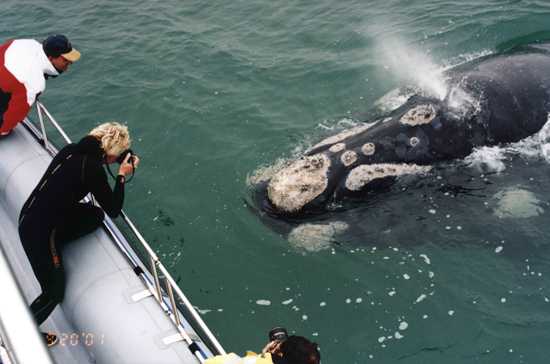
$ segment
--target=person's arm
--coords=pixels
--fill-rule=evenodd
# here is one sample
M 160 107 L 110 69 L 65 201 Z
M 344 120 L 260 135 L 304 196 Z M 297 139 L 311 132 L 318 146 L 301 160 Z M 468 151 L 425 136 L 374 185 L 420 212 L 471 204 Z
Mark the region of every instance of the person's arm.
M 26 90 L 23 86 L 12 93 L 10 100 L 4 113 L 2 118 L 2 122 L 0 128 L 0 133 L 4 133 L 8 132 L 12 129 L 21 121 L 25 118 L 28 113 L 30 109 L 30 105 L 28 105 L 27 100 Z
M 111 217 L 117 217 L 120 213 L 122 208 L 124 197 L 124 184 L 127 176 L 131 174 L 138 165 L 140 161 L 138 156 L 128 154 L 120 166 L 114 189 L 112 191 L 107 180 L 107 176 L 104 169 L 99 163 L 89 167 L 91 175 L 88 178 L 88 187 L 105 212 Z M 133 159 L 133 163 L 128 162 L 131 156 Z
M 86 166 L 86 183 L 90 191 L 103 209 L 110 217 L 114 218 L 118 216 L 121 212 L 124 199 L 124 187 L 125 177 L 122 175 L 117 176 L 115 185 L 112 191 L 108 181 L 107 176 L 102 166 L 94 163 L 95 164 Z

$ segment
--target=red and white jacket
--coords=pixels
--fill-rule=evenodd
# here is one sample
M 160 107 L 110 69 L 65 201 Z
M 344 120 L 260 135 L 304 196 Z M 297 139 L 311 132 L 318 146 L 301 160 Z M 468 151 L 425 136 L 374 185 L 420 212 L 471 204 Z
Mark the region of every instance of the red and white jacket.
M 0 133 L 6 132 L 14 128 L 18 123 L 24 119 L 39 94 L 45 90 L 45 74 L 55 76 L 59 74 L 55 68 L 48 59 L 42 48 L 42 44 L 35 40 L 29 39 L 19 39 L 17 40 L 12 40 L 0 45 Z

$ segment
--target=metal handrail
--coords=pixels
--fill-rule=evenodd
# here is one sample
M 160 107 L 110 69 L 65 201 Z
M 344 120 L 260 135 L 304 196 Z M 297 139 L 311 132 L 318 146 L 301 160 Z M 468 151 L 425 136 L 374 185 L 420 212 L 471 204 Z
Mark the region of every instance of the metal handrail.
M 201 363 L 205 360 L 205 356 L 195 345 L 193 341 L 185 331 L 181 323 L 179 310 L 174 295 L 174 290 L 179 300 L 190 314 L 210 343 L 213 347 L 215 353 L 220 354 L 226 354 L 224 349 L 204 322 L 196 310 L 184 294 L 166 268 L 159 259 L 157 255 L 124 211 L 121 211 L 120 215 L 145 250 L 151 263 L 151 270 L 154 278 L 152 283 L 148 278 L 144 277 L 146 285 L 160 305 L 167 313 L 176 326 L 183 339 L 186 341 L 193 353 L 197 356 Z M 36 101 L 36 106 L 41 128 L 43 146 L 54 156 L 57 152 L 56 148 L 48 141 L 45 130 L 43 113 L 47 116 L 47 120 L 51 123 L 67 143 L 71 143 L 71 140 L 61 127 L 41 102 Z M 105 226 L 107 230 L 120 247 L 124 250 L 123 244 L 113 231 L 113 227 L 106 223 Z M 169 300 L 166 302 L 162 293 L 163 290 L 160 283 L 159 270 L 165 279 L 166 290 Z M 139 265 L 132 257 L 128 257 L 137 268 Z

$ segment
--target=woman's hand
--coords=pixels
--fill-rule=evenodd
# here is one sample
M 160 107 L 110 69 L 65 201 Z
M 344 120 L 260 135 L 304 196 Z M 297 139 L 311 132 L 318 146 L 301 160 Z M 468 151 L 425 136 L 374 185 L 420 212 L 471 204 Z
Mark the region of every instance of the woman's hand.
M 134 170 L 139 164 L 140 160 L 138 156 L 134 154 L 134 155 L 128 153 L 125 158 L 121 165 L 120 165 L 118 174 L 123 176 L 125 177 L 131 174 Z M 132 157 L 133 161 L 132 163 L 129 162 L 130 158 Z
M 277 355 L 281 356 L 280 349 L 281 342 L 274 340 L 276 341 L 272 341 L 267 344 L 262 351 L 263 354 L 268 353 L 272 354 L 273 355 Z

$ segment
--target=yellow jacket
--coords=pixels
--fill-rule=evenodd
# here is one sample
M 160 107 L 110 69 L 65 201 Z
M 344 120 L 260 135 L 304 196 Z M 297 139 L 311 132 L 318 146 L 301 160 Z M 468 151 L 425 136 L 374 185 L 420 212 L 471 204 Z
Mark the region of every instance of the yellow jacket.
M 205 364 L 273 364 L 271 357 L 271 354 L 268 353 L 259 355 L 253 352 L 247 352 L 244 358 L 240 357 L 234 353 L 223 355 L 219 355 L 212 358 L 206 360 Z

